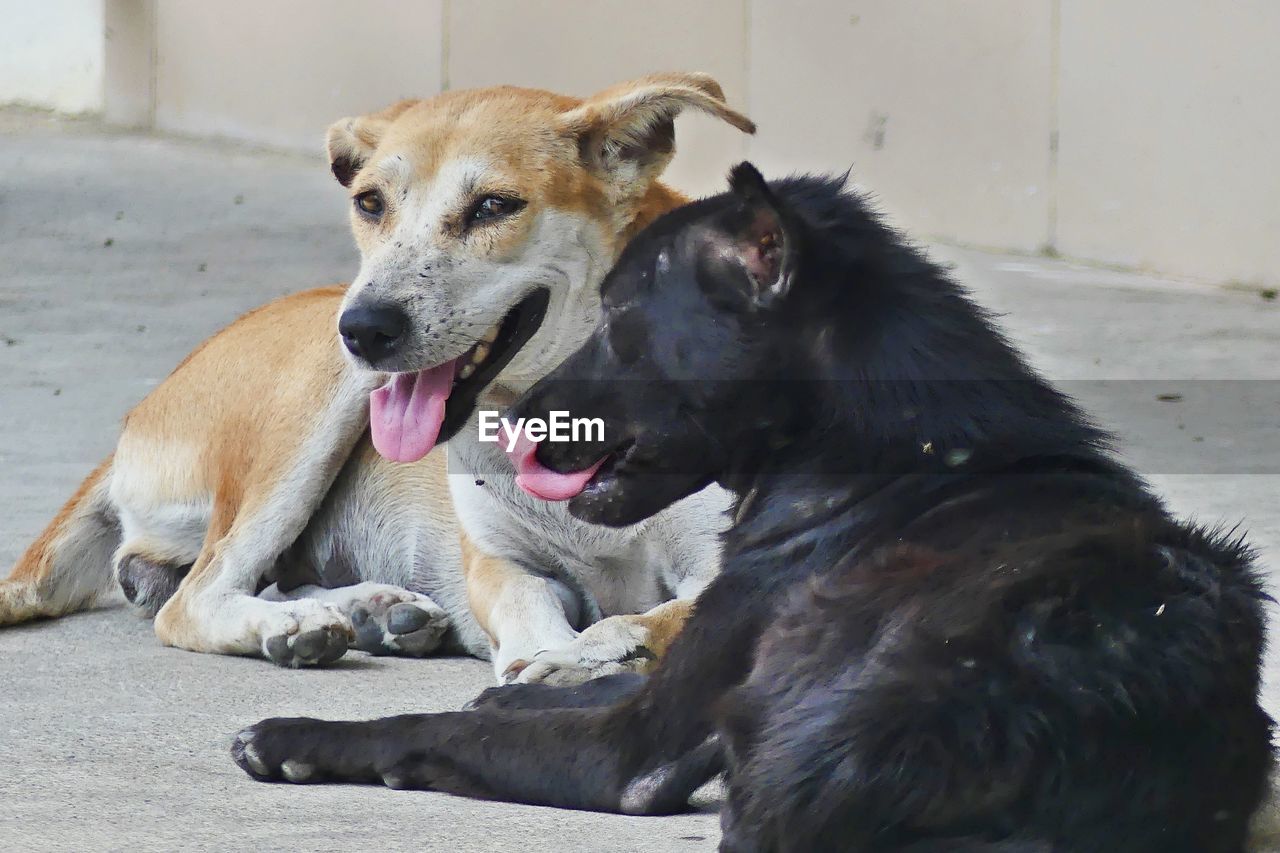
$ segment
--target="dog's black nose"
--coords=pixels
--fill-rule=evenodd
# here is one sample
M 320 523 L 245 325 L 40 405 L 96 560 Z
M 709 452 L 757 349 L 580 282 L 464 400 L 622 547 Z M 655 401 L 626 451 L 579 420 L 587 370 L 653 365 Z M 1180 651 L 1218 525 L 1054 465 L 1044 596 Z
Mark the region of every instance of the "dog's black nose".
M 409 326 L 408 316 L 396 305 L 382 305 L 370 307 L 353 307 L 343 312 L 339 320 L 339 331 L 348 350 L 354 355 L 374 364 L 391 354 Z

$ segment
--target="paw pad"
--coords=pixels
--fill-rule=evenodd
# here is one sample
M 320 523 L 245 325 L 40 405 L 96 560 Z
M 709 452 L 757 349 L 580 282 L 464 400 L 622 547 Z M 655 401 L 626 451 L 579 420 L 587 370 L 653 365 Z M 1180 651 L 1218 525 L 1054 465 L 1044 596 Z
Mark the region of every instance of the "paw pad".
M 322 628 L 290 634 L 278 634 L 267 638 L 264 644 L 265 655 L 277 665 L 294 667 L 330 664 L 342 657 L 348 649 L 348 633 L 339 626 L 327 626 Z
M 355 648 L 376 655 L 397 655 L 420 657 L 429 654 L 438 648 L 449 625 L 443 611 L 427 609 L 414 602 L 400 602 L 384 608 L 378 608 L 371 602 L 354 607 L 351 617 L 356 631 Z
M 401 603 L 395 605 L 388 610 L 387 625 L 389 632 L 397 635 L 410 633 L 420 630 L 431 621 L 431 614 L 421 608 L 409 603 Z

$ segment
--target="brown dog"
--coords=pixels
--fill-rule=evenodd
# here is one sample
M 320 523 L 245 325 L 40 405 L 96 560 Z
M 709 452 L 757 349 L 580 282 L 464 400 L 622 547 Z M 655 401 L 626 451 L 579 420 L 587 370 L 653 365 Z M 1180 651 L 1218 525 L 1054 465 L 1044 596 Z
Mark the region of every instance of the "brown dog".
M 129 414 L 115 454 L 95 470 L 0 586 L 0 625 L 67 613 L 91 604 L 116 576 L 130 600 L 156 614 L 156 633 L 165 644 L 203 652 L 263 655 L 283 665 L 322 663 L 338 658 L 349 645 L 385 653 L 425 654 L 445 643 L 493 658 L 498 675 L 532 681 L 556 672 L 569 679 L 644 666 L 678 631 L 690 601 L 717 572 L 723 493 L 699 494 L 645 525 L 615 532 L 589 527 L 513 488 L 501 446 L 479 441 L 475 411 L 500 408 L 519 384 L 540 378 L 588 335 L 598 311 L 597 284 L 631 234 L 685 199 L 656 180 L 674 153 L 673 119 L 685 108 L 697 109 L 750 133 L 751 121 L 725 106 L 719 84 L 702 74 L 662 74 L 618 85 L 585 100 L 513 87 L 453 92 L 333 125 L 327 143 L 334 175 L 353 192 L 352 225 L 363 259 L 355 283 L 289 296 L 247 315 L 205 343 Z M 395 465 L 375 453 L 366 435 L 373 393 L 374 443 Z M 452 461 L 432 447 L 451 437 Z M 340 314 L 346 350 L 334 331 Z

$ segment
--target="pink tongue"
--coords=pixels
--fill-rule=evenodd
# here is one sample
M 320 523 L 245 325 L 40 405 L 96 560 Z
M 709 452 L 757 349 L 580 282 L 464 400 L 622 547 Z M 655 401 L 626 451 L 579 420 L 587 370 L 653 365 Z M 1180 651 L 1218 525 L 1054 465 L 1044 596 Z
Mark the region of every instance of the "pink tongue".
M 587 484 L 604 462 L 603 457 L 588 468 L 571 473 L 558 473 L 542 465 L 536 458 L 537 442 L 532 442 L 522 430 L 517 439 L 514 448 L 507 453 L 517 473 L 516 484 L 526 493 L 546 501 L 565 501 L 581 493 Z
M 388 383 L 371 394 L 370 422 L 373 445 L 385 459 L 398 462 L 414 462 L 423 458 L 433 449 L 445 416 L 446 401 L 450 393 L 455 373 L 455 360 L 436 367 L 414 373 L 395 374 Z

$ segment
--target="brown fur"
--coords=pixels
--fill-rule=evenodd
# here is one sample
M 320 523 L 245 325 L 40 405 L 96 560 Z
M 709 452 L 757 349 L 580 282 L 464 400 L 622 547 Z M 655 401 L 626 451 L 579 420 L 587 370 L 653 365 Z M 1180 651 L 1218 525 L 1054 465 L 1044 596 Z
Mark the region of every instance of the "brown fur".
M 102 512 L 100 496 L 112 466 L 112 457 L 108 456 L 82 483 L 38 538 L 21 555 L 9 577 L 0 582 L 0 625 L 17 623 L 33 619 L 57 617 L 92 605 L 104 589 L 106 584 L 91 584 L 77 594 L 59 596 L 54 588 L 58 570 L 69 571 L 72 567 L 58 566 L 66 548 L 69 531 L 93 518 L 85 518 Z M 114 524 L 110 518 L 100 520 L 108 528 Z
M 197 600 L 225 581 L 226 561 L 265 534 L 277 553 L 253 555 L 274 561 L 305 528 L 306 515 L 281 521 L 263 518 L 283 484 L 302 470 L 321 496 L 354 448 L 369 453 L 357 405 L 331 439 L 301 454 L 325 414 L 362 382 L 375 388 L 376 378 L 359 374 L 342 353 L 334 325 L 345 289 L 336 285 L 286 297 L 249 313 L 199 346 L 127 416 L 117 451 L 90 475 L 0 586 L 0 625 L 69 612 L 89 605 L 110 580 L 97 556 L 83 583 L 58 574 L 69 557 L 60 550 L 91 522 L 120 533 L 110 500 L 135 507 L 208 506 L 207 525 L 198 553 L 179 553 L 172 543 L 126 533 L 114 556 L 138 555 L 158 563 L 193 566 L 156 618 L 156 633 L 164 643 L 198 651 L 252 653 L 250 646 L 210 634 Z M 702 74 L 653 75 L 584 99 L 513 87 L 451 92 L 424 101 L 404 100 L 380 112 L 335 123 L 328 133 L 328 147 L 335 175 L 354 192 L 375 179 L 381 151 L 410 160 L 415 178 L 427 179 L 445 164 L 466 156 L 498 161 L 494 175 L 506 175 L 529 204 L 578 213 L 598 223 L 609 254 L 616 256 L 629 236 L 686 198 L 655 180 L 675 150 L 668 140 L 673 115 L 689 105 L 715 115 L 744 130 L 754 130 L 748 119 L 724 106 L 719 85 Z M 514 583 L 527 583 L 527 572 L 466 546 L 465 567 L 470 600 L 484 628 L 495 601 Z M 528 236 L 515 225 L 495 231 L 481 244 L 458 248 L 502 258 Z M 353 232 L 362 250 L 377 239 L 377 227 L 352 213 Z M 651 620 L 663 637 L 678 623 L 682 608 L 671 608 Z M 249 580 L 225 594 L 253 595 Z

